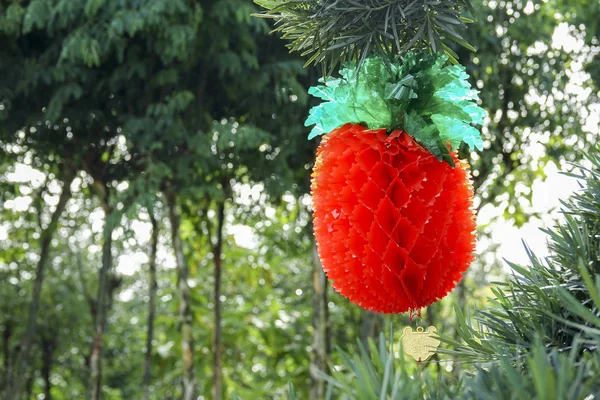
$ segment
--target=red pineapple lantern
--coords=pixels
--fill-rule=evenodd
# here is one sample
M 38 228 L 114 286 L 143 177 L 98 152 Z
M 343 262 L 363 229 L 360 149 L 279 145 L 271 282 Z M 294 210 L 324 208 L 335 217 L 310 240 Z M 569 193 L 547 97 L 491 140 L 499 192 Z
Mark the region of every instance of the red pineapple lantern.
M 469 1 L 450 0 L 425 4 L 409 0 L 389 0 L 348 4 L 335 0 L 254 0 L 268 10 L 260 16 L 276 19 L 275 29 L 292 41 L 289 48 L 311 55 L 309 62 L 321 62 L 327 75 L 338 65 L 343 65 L 338 77 L 329 76 L 308 92 L 324 101 L 311 109 L 306 125 L 314 125 L 309 139 L 323 134 L 312 175 L 315 236 L 324 271 L 338 292 L 363 308 L 382 313 L 417 311 L 445 296 L 458 282 L 472 261 L 475 244 L 475 222 L 472 206 L 473 193 L 468 164 L 456 157 L 460 143 L 482 150 L 483 143 L 477 126 L 484 124 L 485 112 L 477 104 L 477 91 L 471 89 L 465 68 L 458 63 L 455 53 L 442 41 L 448 39 L 470 48 L 454 29 L 464 26 L 462 12 Z
M 388 135 L 385 129 L 369 130 L 359 125 L 348 124 L 324 136 L 319 147 L 312 177 L 312 190 L 314 209 L 314 228 L 323 267 L 336 290 L 351 301 L 368 310 L 385 313 L 399 313 L 422 308 L 444 296 L 453 288 L 472 261 L 475 239 L 475 223 L 471 206 L 473 194 L 467 163 L 459 161 L 456 155 L 452 154 L 456 167 L 438 160 L 405 132 L 397 130 Z

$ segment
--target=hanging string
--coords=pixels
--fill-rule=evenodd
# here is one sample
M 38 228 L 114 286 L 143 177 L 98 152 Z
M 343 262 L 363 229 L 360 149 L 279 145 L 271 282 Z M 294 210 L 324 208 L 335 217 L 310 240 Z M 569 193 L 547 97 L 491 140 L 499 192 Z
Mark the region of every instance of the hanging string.
M 410 322 L 412 322 L 414 317 L 419 317 L 417 318 L 421 319 L 421 309 L 416 310 L 412 309 L 410 309 L 409 312 L 409 316 Z
M 417 309 L 419 310 L 414 313 L 414 316 L 412 312 L 410 318 L 412 323 L 412 317 L 418 317 L 418 320 L 415 320 L 416 329 L 418 332 L 420 327 L 421 327 L 419 319 L 420 320 L 422 321 L 421 310 L 422 309 Z M 422 379 L 423 364 L 421 359 L 420 356 L 417 362 L 418 371 L 418 375 L 419 379 Z

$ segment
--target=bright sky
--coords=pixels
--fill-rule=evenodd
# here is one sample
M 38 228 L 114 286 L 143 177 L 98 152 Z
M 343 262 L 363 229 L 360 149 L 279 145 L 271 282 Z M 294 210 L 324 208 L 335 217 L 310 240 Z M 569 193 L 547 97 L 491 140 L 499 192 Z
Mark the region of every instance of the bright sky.
M 528 259 L 523 244 L 523 240 L 539 258 L 548 255 L 548 251 L 545 234 L 539 228 L 551 228 L 555 221 L 561 219 L 560 208 L 560 200 L 566 200 L 579 186 L 576 179 L 568 177 L 561 173 L 553 163 L 546 165 L 545 171 L 548 178 L 544 181 L 539 180 L 534 183 L 532 190 L 532 212 L 541 214 L 542 218 L 530 218 L 526 224 L 519 228 L 501 218 L 492 223 L 492 243 L 499 243 L 498 253 L 500 257 L 516 264 L 527 265 Z M 482 207 L 478 219 L 478 225 L 485 224 L 498 215 L 503 211 L 491 206 Z M 489 243 L 481 240 L 478 244 L 478 253 L 482 252 Z

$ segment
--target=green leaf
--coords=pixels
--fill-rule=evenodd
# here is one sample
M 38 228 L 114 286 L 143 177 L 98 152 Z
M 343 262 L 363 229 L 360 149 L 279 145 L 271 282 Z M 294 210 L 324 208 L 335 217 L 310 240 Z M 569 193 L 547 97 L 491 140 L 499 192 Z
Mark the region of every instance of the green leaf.
M 435 124 L 429 124 L 414 111 L 406 115 L 405 122 L 406 131 L 408 132 L 432 154 L 440 160 L 444 160 L 454 167 L 454 162 L 449 153 L 448 148 L 443 142 L 440 136 L 440 133 Z
M 385 99 L 390 100 L 392 99 L 402 101 L 408 101 L 412 99 L 418 98 L 418 94 L 414 90 L 419 86 L 415 79 L 412 75 L 408 74 L 401 78 L 398 82 L 394 83 L 387 83 L 385 91 Z
M 478 91 L 472 90 L 467 86 L 465 88 L 464 81 L 453 81 L 448 84 L 442 88 L 435 91 L 435 96 L 447 101 L 454 102 L 469 100 L 476 100 L 478 97 Z
M 255 16 L 274 19 L 275 23 L 275 32 L 281 32 L 284 39 L 292 41 L 288 46 L 291 51 L 298 51 L 304 56 L 310 56 L 306 64 L 321 63 L 326 74 L 333 72 L 335 68 L 347 61 L 357 61 L 359 66 L 368 58 L 377 55 L 392 60 L 396 54 L 411 51 L 422 51 L 447 52 L 455 62 L 456 57 L 448 46 L 453 41 L 472 49 L 459 32 L 466 25 L 461 15 L 466 3 L 460 0 L 433 1 L 423 2 L 408 0 L 345 1 L 333 0 L 255 0 L 255 3 L 267 10 Z
M 340 73 L 340 77 L 321 81 L 322 85 L 310 88 L 308 93 L 325 101 L 310 110 L 305 125 L 313 127 L 308 139 L 324 134 L 347 123 L 364 124 L 371 129 L 401 129 L 407 132 L 439 159 L 454 165 L 447 146 L 450 142 L 450 150 L 456 150 L 463 141 L 473 148 L 482 149 L 482 140 L 478 130 L 473 125 L 482 125 L 487 113 L 475 103 L 479 93 L 471 88 L 464 67 L 459 65 L 445 65 L 448 59 L 446 55 L 422 53 L 410 53 L 391 63 L 379 57 L 368 57 L 359 68 L 356 63 L 347 63 Z
M 477 148 L 479 151 L 483 150 L 483 142 L 479 132 L 477 129 L 462 121 L 439 114 L 435 114 L 430 117 L 439 130 L 441 140 L 445 142 L 450 141 L 451 148 L 456 149 L 463 141 L 472 149 Z
M 350 64 L 340 72 L 341 78 L 323 81 L 324 85 L 309 88 L 309 94 L 327 101 L 309 110 L 309 116 L 305 123 L 306 126 L 315 125 L 309 136 L 309 139 L 328 132 L 349 122 L 354 123 L 363 123 L 370 127 L 383 127 L 391 125 L 392 117 L 390 106 L 385 98 L 385 82 L 391 78 L 390 72 L 378 58 L 371 58 L 364 61 L 360 73 L 356 73 L 356 64 Z

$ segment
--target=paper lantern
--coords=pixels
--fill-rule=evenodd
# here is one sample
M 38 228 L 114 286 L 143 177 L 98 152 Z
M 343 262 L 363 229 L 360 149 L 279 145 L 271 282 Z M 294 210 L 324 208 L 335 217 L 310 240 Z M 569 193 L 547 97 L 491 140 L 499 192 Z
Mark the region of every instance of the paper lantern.
M 323 268 L 336 291 L 365 309 L 383 313 L 399 313 L 422 308 L 445 296 L 456 284 L 473 259 L 475 243 L 475 223 L 472 208 L 473 191 L 467 163 L 458 159 L 455 153 L 450 153 L 456 167 L 437 159 L 405 132 L 398 130 L 388 134 L 386 129 L 370 130 L 358 124 L 347 124 L 324 135 L 318 150 L 311 183 L 314 211 L 314 229 Z

